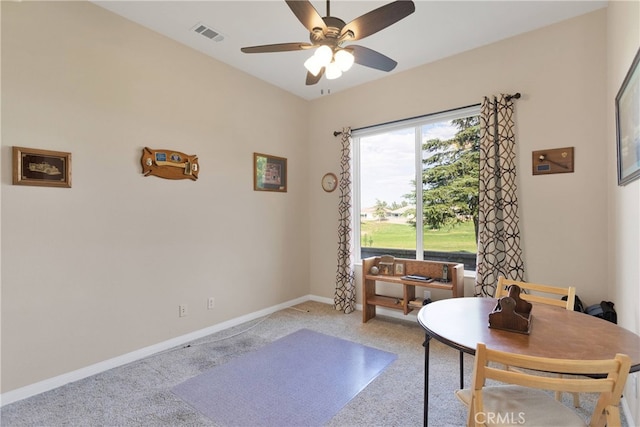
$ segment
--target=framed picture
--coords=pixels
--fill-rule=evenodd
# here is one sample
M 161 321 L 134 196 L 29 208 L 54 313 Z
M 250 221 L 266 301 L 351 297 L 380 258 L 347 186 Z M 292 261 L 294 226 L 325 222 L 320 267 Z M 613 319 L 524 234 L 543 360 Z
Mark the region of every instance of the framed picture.
M 379 263 L 378 266 L 379 270 L 379 274 L 384 275 L 389 275 L 389 276 L 393 275 L 393 265 L 383 264 L 384 263 Z
M 394 274 L 398 276 L 403 276 L 404 274 L 404 264 L 402 263 L 395 263 L 394 266 Z
M 616 113 L 617 148 L 617 157 L 618 185 L 622 186 L 640 178 L 640 73 L 638 65 L 640 61 L 640 49 L 639 49 L 615 99 Z
M 43 186 L 54 187 L 71 187 L 71 153 L 20 147 L 13 146 L 13 185 Z
M 253 159 L 254 173 L 254 191 L 264 191 L 287 192 L 287 159 L 280 157 L 258 153 L 254 153 Z

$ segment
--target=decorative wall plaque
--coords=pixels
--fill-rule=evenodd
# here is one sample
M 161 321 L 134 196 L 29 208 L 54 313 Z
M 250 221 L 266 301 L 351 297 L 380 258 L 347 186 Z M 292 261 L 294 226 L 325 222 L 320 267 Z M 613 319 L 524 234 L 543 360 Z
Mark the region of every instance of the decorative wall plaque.
M 196 155 L 189 155 L 173 150 L 157 150 L 146 147 L 143 150 L 141 160 L 144 176 L 152 175 L 168 179 L 186 179 L 197 180 L 199 169 L 198 159 Z
M 562 173 L 570 173 L 574 172 L 574 147 L 565 147 L 567 148 L 562 148 L 542 150 L 532 152 L 532 171 L 533 175 L 538 175 Z

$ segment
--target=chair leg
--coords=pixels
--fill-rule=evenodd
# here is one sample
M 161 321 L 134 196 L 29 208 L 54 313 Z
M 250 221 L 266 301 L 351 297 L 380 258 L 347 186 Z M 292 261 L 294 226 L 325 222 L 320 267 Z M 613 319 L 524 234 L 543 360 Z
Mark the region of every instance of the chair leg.
M 470 401 L 467 414 L 467 418 L 466 427 L 476 427 L 476 423 L 474 415 L 475 415 L 475 403 L 472 394 L 471 399 L 471 401 Z
M 579 408 L 580 407 L 579 394 L 580 393 L 574 392 L 572 393 L 573 399 L 573 404 L 575 408 Z M 555 395 L 555 399 L 558 401 L 562 401 L 562 392 L 556 390 Z M 564 376 L 560 375 L 558 376 L 561 378 Z
M 606 419 L 606 425 L 609 426 L 616 426 L 621 425 L 621 422 L 619 410 L 617 407 L 609 407 L 605 409 Z
M 579 408 L 580 406 L 579 393 L 575 392 L 571 394 L 573 394 L 573 403 L 575 408 Z

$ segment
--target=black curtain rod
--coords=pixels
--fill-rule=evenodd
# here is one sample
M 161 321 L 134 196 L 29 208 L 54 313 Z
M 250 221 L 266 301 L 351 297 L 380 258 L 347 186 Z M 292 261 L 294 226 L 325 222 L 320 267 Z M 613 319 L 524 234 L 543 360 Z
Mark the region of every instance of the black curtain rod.
M 458 110 L 464 109 L 481 105 L 479 102 L 478 104 L 474 104 L 462 107 L 446 110 L 434 113 L 431 113 L 393 121 L 372 125 L 359 128 L 355 129 L 352 129 L 352 131 L 358 131 L 374 127 L 383 126 L 412 120 L 417 119 L 423 118 L 438 114 L 446 113 Z M 342 132 L 340 131 L 334 131 L 334 136 L 342 135 Z
M 369 128 L 397 123 L 399 122 L 412 120 L 431 116 L 437 114 L 447 113 L 453 111 L 482 105 L 479 103 L 477 104 L 473 104 L 463 107 L 456 108 L 435 113 L 431 113 L 419 116 L 412 117 L 407 119 L 403 119 L 364 127 L 355 129 L 352 131 L 358 131 Z M 518 92 L 511 95 L 506 95 L 506 100 L 509 101 L 513 99 L 520 99 L 522 95 Z M 342 134 L 342 131 L 334 131 L 333 133 L 334 137 L 336 137 Z

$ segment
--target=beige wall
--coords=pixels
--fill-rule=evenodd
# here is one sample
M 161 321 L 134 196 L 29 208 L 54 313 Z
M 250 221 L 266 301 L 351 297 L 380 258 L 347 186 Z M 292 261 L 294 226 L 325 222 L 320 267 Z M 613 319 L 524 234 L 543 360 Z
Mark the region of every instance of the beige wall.
M 5 392 L 308 294 L 308 193 L 307 102 L 132 23 L 88 2 L 2 2 L 2 388 Z M 72 152 L 73 187 L 69 189 L 11 186 L 11 149 L 13 145 Z M 175 150 L 198 155 L 201 170 L 197 181 L 142 177 L 140 159 L 143 146 Z M 262 152 L 289 158 L 289 193 L 253 192 L 252 152 Z M 178 318 L 178 304 L 188 304 L 189 316 Z M 206 310 L 207 297 L 215 297 L 215 310 Z
M 303 296 L 334 297 L 338 192 L 324 193 L 319 180 L 328 171 L 339 172 L 339 141 L 331 134 L 345 126 L 360 127 L 479 103 L 484 95 L 521 92 L 523 96 L 516 104 L 522 230 L 527 279 L 552 284 L 573 284 L 587 304 L 613 298 L 623 326 L 638 333 L 639 183 L 616 187 L 612 99 L 638 46 L 638 3 L 614 3 L 609 8 L 472 51 L 311 102 L 304 101 L 87 3 L 2 2 L 2 199 L 2 393 Z M 10 150 L 15 145 L 73 152 L 73 189 L 55 189 L 12 186 Z M 199 156 L 201 169 L 199 181 L 171 181 L 141 176 L 139 160 L 143 146 L 174 149 Z M 255 150 L 289 158 L 290 191 L 286 194 L 252 192 L 251 155 Z M 531 177 L 531 150 L 575 146 L 577 170 L 572 174 Z M 177 305 L 189 304 L 189 317 L 177 318 Z M 216 297 L 216 310 L 205 310 L 208 296 Z M 632 401 L 637 420 L 638 401 Z
M 609 214 L 608 222 L 609 244 L 608 270 L 611 274 L 610 281 L 612 285 L 612 299 L 616 302 L 619 324 L 636 333 L 640 333 L 640 264 L 640 227 L 638 219 L 640 215 L 640 181 L 636 181 L 623 187 L 617 187 L 616 152 L 616 140 L 614 100 L 637 51 L 640 45 L 640 1 L 626 2 L 616 1 L 609 3 L 607 21 L 607 112 L 607 133 L 608 163 L 609 169 L 607 187 Z M 624 393 L 636 423 L 631 425 L 638 425 L 640 421 L 640 400 L 638 386 L 638 374 L 634 374 L 628 382 Z
M 606 92 L 605 9 L 408 71 L 314 102 L 312 108 L 311 156 L 318 160 L 311 164 L 312 180 L 327 170 L 338 170 L 339 145 L 330 132 L 343 126 L 360 127 L 480 103 L 485 95 L 520 92 L 523 96 L 516 103 L 517 154 L 519 158 L 517 183 L 520 195 L 522 238 L 527 280 L 541 283 L 575 285 L 581 298 L 589 303 L 596 303 L 608 296 L 610 279 L 606 267 L 607 250 L 606 161 Z M 322 224 L 311 232 L 312 242 L 311 257 L 320 260 L 323 253 L 334 254 L 336 237 L 324 231 L 334 219 L 338 194 L 311 199 L 312 223 Z M 575 147 L 575 173 L 543 176 L 531 176 L 531 151 L 566 146 Z M 333 280 L 332 258 L 311 264 L 311 294 L 331 296 Z M 467 296 L 473 293 L 472 280 L 467 280 Z

